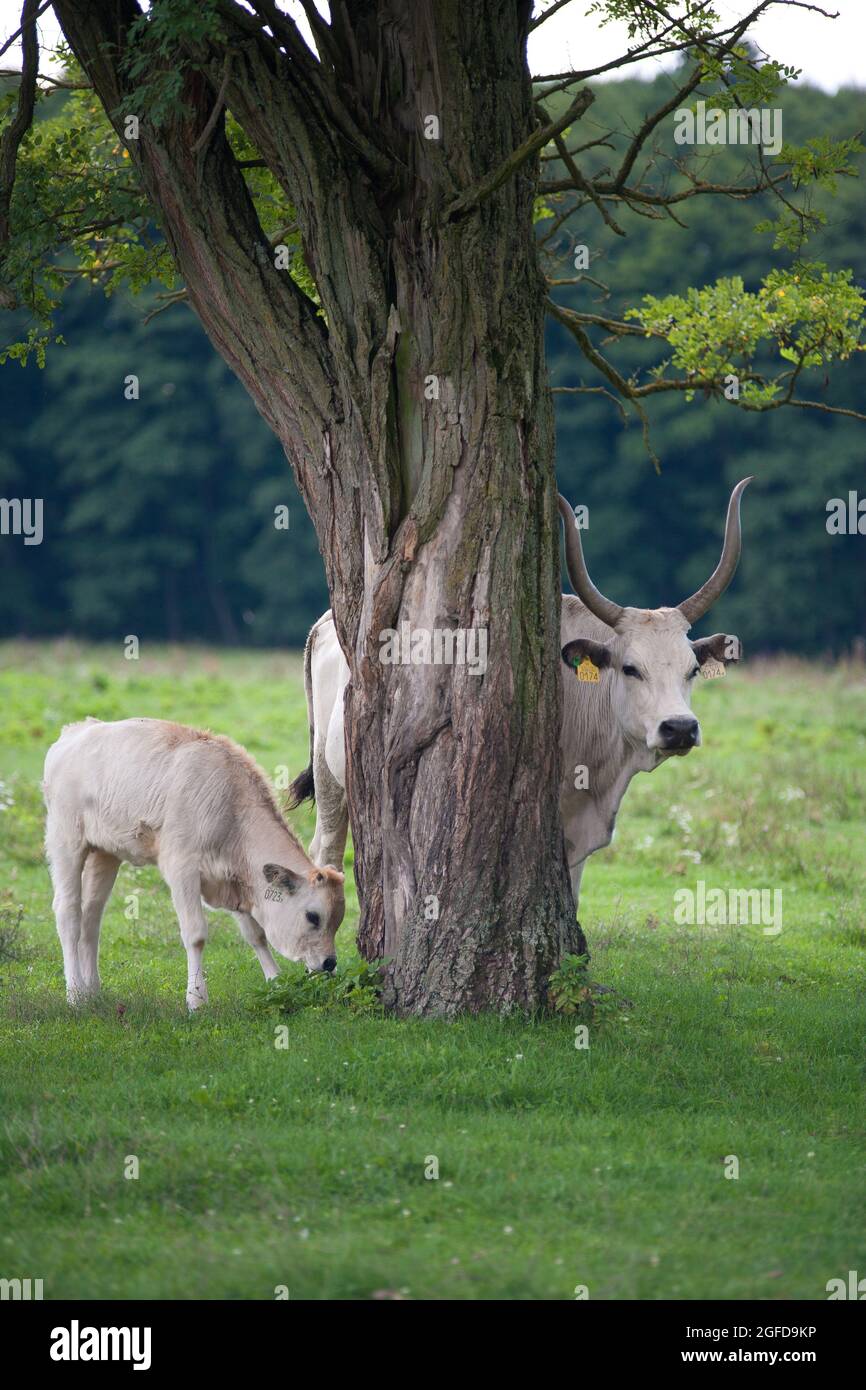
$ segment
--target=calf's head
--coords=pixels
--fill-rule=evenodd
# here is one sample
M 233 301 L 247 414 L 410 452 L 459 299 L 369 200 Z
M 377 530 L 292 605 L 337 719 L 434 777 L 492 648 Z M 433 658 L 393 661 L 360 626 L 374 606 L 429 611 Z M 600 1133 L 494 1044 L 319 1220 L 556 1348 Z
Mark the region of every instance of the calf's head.
M 564 644 L 561 657 L 568 666 L 576 668 L 587 658 L 598 670 L 600 679 L 609 681 L 611 712 L 628 742 L 635 748 L 646 748 L 657 760 L 671 754 L 684 755 L 701 743 L 701 728 L 690 707 L 693 683 L 703 666 L 707 673 L 742 657 L 740 639 L 722 633 L 690 642 L 686 634 L 728 587 L 737 566 L 741 549 L 740 498 L 751 478 L 740 481 L 730 497 L 722 555 L 714 573 L 694 595 L 674 608 L 644 610 L 616 605 L 597 590 L 588 574 L 572 509 L 560 495 L 559 508 L 564 520 L 567 570 L 576 593 L 588 610 L 611 630 L 609 638 L 578 637 Z
M 269 942 L 279 953 L 293 961 L 303 961 L 310 971 L 331 971 L 336 967 L 335 936 L 345 913 L 344 875 L 329 867 L 312 866 L 307 873 L 299 873 L 278 864 L 267 863 L 262 870 L 266 886 L 260 894 L 260 905 L 257 916 Z

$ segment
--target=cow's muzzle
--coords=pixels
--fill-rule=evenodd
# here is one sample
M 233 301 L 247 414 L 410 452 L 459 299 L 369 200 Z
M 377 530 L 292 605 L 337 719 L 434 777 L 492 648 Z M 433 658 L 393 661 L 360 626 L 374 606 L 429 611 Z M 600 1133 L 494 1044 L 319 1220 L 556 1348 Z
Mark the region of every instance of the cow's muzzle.
M 678 717 L 664 720 L 660 723 L 658 733 L 660 747 L 666 751 L 686 751 L 697 745 L 700 740 L 700 730 L 698 720 L 690 717 Z

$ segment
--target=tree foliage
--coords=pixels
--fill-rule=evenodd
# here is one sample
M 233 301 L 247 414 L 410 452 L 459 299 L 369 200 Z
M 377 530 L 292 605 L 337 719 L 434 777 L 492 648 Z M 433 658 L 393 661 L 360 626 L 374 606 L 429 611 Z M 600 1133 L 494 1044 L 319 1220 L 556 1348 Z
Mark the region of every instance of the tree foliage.
M 843 267 L 858 263 L 864 204 L 856 169 L 858 94 L 826 95 L 793 83 L 779 89 L 787 136 L 778 163 L 788 167 L 797 213 L 769 187 L 751 197 L 699 192 L 707 184 L 744 186 L 742 150 L 716 148 L 683 175 L 668 123 L 653 129 L 654 164 L 638 192 L 679 198 L 666 212 L 650 201 L 597 194 L 626 237 L 604 222 L 592 198 L 561 189 L 539 195 L 537 215 L 552 297 L 634 393 L 649 415 L 651 446 L 664 465 L 660 486 L 646 476 L 640 435 L 623 429 L 604 389 L 630 404 L 576 347 L 571 323 L 551 321 L 548 353 L 557 395 L 558 470 L 563 491 L 592 508 L 587 550 L 609 590 L 629 602 L 674 601 L 711 565 L 726 486 L 748 471 L 767 481 L 748 497 L 743 580 L 719 613 L 752 647 L 842 651 L 862 629 L 863 566 L 854 538 L 830 538 L 820 523 L 827 498 L 846 495 L 860 458 L 855 421 L 812 411 L 743 412 L 742 406 L 774 407 L 805 374 L 819 385 L 811 394 L 840 413 L 860 399 L 857 371 L 863 288 Z M 18 152 L 12 236 L 3 266 L 20 308 L 4 317 L 6 351 L 31 363 L 20 383 L 4 375 L 6 427 L 0 453 L 0 493 L 40 489 L 64 517 L 62 532 L 40 550 L 5 547 L 0 623 L 4 632 L 71 632 L 108 638 L 122 628 L 155 636 L 297 644 L 327 602 L 314 533 L 300 505 L 293 507 L 289 534 L 274 531 L 273 507 L 295 496 L 271 437 L 187 314 L 187 295 L 123 144 L 69 58 L 64 82 L 37 94 L 35 124 Z M 610 184 L 614 152 L 621 163 L 647 118 L 685 84 L 684 70 L 651 83 L 624 80 L 599 87 L 582 136 L 564 130 L 566 145 L 605 140 L 581 156 L 587 179 Z M 293 280 L 316 299 L 290 202 L 237 121 L 227 117 L 229 138 L 269 240 L 287 244 Z M 147 428 L 120 390 L 121 364 L 144 382 Z M 555 141 L 542 162 L 541 185 L 569 179 Z M 724 399 L 723 378 L 733 371 L 743 379 L 739 403 Z M 7 123 L 14 113 L 18 85 L 9 78 L 0 105 Z M 593 270 L 573 272 L 574 247 L 587 242 Z M 48 343 L 64 337 L 41 380 L 35 364 Z M 114 295 L 105 313 L 83 287 Z M 202 579 L 216 565 L 221 598 Z M 665 547 L 646 545 L 650 533 L 669 537 Z M 805 260 L 803 218 L 815 258 Z
M 601 25 L 624 19 L 632 45 L 620 60 L 595 70 L 551 75 L 538 81 L 540 135 L 547 137 L 537 209 L 544 244 L 574 232 L 586 208 L 604 225 L 600 229 L 624 236 L 623 211 L 679 223 L 688 201 L 705 196 L 742 201 L 769 195 L 772 208 L 754 227 L 791 255 L 753 292 L 731 280 L 684 288 L 661 301 L 647 293 L 617 321 L 580 310 L 557 314 L 596 373 L 640 412 L 646 395 L 703 388 L 749 411 L 789 405 L 818 410 L 840 409 L 801 395 L 810 373 L 861 351 L 865 301 L 849 270 L 807 258 L 805 243 L 827 219 L 819 198 L 836 194 L 839 180 L 856 176 L 861 144 L 857 134 L 811 133 L 801 144 L 786 140 L 775 159 L 758 147 L 738 156 L 738 177 L 726 177 L 730 150 L 704 147 L 687 154 L 670 144 L 671 114 L 701 97 L 716 110 L 748 109 L 778 105 L 798 70 L 756 52 L 747 41 L 750 27 L 766 8 L 795 0 L 762 0 L 740 21 L 728 22 L 704 0 L 665 5 L 649 0 L 596 0 L 588 15 Z M 68 49 L 61 48 L 65 74 L 37 91 L 37 119 L 18 147 L 8 243 L 0 248 L 0 276 L 5 300 L 28 310 L 25 333 L 0 344 L 0 360 L 44 359 L 62 292 L 82 274 L 110 294 L 123 284 L 136 294 L 155 282 L 165 290 L 160 306 L 168 308 L 186 298 L 173 261 L 122 140 L 108 119 L 130 115 L 159 129 L 184 108 L 184 74 L 213 72 L 213 53 L 219 53 L 223 78 L 212 116 L 219 117 L 232 69 L 232 26 L 252 21 L 221 0 L 158 0 L 130 26 L 123 68 L 131 83 L 122 112 L 105 113 Z M 636 57 L 682 54 L 672 93 L 626 132 L 596 120 L 597 135 L 569 150 L 569 139 L 582 135 L 596 96 L 584 83 L 610 68 L 626 69 Z M 229 146 L 245 177 L 261 226 L 273 245 L 286 245 L 286 268 L 306 295 L 319 300 L 286 188 L 238 120 L 227 112 Z M 599 327 L 613 340 L 629 333 L 633 319 L 648 336 L 666 339 L 671 350 L 663 365 L 651 364 L 646 379 L 623 376 L 592 339 Z M 0 132 L 9 131 L 21 107 L 15 87 L 0 98 Z M 792 366 L 786 371 L 758 369 L 755 358 L 767 346 Z M 472 196 L 485 198 L 510 171 L 501 170 Z M 725 379 L 733 372 L 744 384 L 737 396 L 724 395 Z M 316 40 L 327 58 L 327 25 L 315 25 Z M 538 6 L 537 24 L 564 5 Z M 276 22 L 277 8 L 263 6 L 264 17 Z M 575 125 L 561 125 L 567 113 L 576 112 Z

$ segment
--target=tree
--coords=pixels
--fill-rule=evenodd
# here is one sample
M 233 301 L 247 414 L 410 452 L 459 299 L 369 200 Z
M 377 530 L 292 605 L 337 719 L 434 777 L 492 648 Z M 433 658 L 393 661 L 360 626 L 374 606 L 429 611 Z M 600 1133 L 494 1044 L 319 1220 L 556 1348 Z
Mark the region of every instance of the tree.
M 391 1001 L 404 1012 L 536 1006 L 559 956 L 579 943 L 559 826 L 559 555 L 551 400 L 542 345 L 546 310 L 563 322 L 605 385 L 644 416 L 643 398 L 661 391 L 720 393 L 738 375 L 740 409 L 828 408 L 795 395 L 803 373 L 856 350 L 864 299 L 847 274 L 796 261 L 749 298 L 736 283 L 642 303 L 629 321 L 560 308 L 548 297 L 534 228 L 538 197 L 570 200 L 553 214 L 553 232 L 588 205 L 615 231 L 620 208 L 676 220 L 681 203 L 695 196 L 746 197 L 771 189 L 785 201 L 775 234 L 796 252 L 817 215 L 791 192 L 849 172 L 855 141 L 784 150 L 778 170 L 758 151 L 755 175 L 735 184 L 713 183 L 682 160 L 673 177 L 656 175 L 649 143 L 656 128 L 707 86 L 726 107 L 766 103 L 791 73 L 743 48 L 749 25 L 775 1 L 763 0 L 739 23 L 725 25 L 708 4 L 615 0 L 593 6 L 600 19 L 626 17 L 636 44 L 619 65 L 643 55 L 687 52 L 691 67 L 675 94 L 634 132 L 616 170 L 577 163 L 599 140 L 568 141 L 593 104 L 592 71 L 554 75 L 534 91 L 525 60 L 530 0 L 338 0 L 327 23 L 310 0 L 302 0 L 314 47 L 273 1 L 156 0 L 145 14 L 134 0 L 54 0 L 73 57 L 63 78 L 81 115 L 71 129 L 29 133 L 38 92 L 33 53 L 34 0 L 22 10 L 25 52 L 19 96 L 0 137 L 0 253 L 5 302 L 26 302 L 37 322 L 10 356 L 44 353 L 57 296 L 74 272 L 137 286 L 162 276 L 169 304 L 185 297 L 283 445 L 320 541 L 338 634 L 353 675 L 346 707 L 349 798 L 362 917 L 358 941 L 365 955 L 390 957 Z M 383 661 L 388 633 L 480 629 L 487 637 L 486 669 Z M 624 378 L 591 334 L 667 341 L 672 359 L 646 383 Z M 790 365 L 770 376 L 757 358 L 771 344 Z M 563 172 L 539 179 L 541 151 L 557 155 Z M 73 267 L 57 265 L 59 245 L 78 257 Z

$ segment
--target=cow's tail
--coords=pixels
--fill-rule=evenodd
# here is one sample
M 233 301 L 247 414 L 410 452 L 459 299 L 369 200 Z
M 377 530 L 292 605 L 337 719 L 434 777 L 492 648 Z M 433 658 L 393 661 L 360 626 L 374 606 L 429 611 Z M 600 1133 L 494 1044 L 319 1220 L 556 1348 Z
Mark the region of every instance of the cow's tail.
M 311 668 L 313 651 L 317 632 L 320 623 L 332 616 L 330 610 L 315 623 L 309 634 L 305 645 L 304 658 L 304 682 L 308 716 L 310 754 L 309 763 L 305 770 L 296 777 L 288 789 L 288 808 L 292 810 L 306 800 L 315 800 L 315 785 L 313 768 L 315 740 L 315 731 Z

